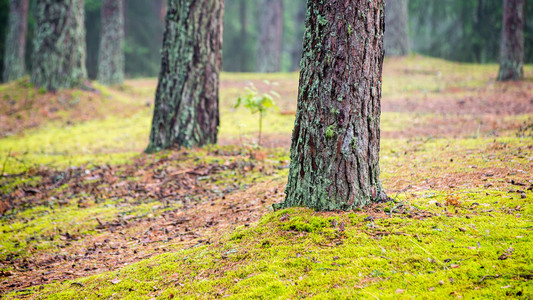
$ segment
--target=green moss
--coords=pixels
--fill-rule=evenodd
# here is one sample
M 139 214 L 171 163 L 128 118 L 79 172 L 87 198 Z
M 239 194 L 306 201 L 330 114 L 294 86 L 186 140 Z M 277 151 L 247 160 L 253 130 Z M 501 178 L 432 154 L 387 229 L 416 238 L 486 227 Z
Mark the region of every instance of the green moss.
M 319 15 L 318 16 L 318 23 L 323 26 L 326 26 L 328 23 L 328 21 L 326 17 Z
M 502 298 L 532 293 L 532 289 L 527 279 L 520 276 L 532 273 L 527 219 L 499 212 L 498 208 L 512 204 L 527 207 L 523 214 L 532 214 L 531 207 L 525 205 L 533 199 L 533 194 L 529 193 L 528 198 L 510 202 L 499 197 L 487 197 L 483 192 L 466 190 L 462 200 L 466 205 L 475 202 L 481 205 L 473 212 L 465 207 L 457 216 L 447 217 L 432 201 L 444 202 L 447 196 L 444 192 L 429 199 L 422 197 L 412 203 L 437 215 L 423 220 L 412 219 L 395 214 L 392 218 L 376 219 L 372 222 L 365 221 L 366 215 L 356 213 L 320 214 L 304 209 L 290 209 L 268 214 L 256 224 L 248 228 L 240 228 L 220 243 L 158 256 L 117 271 L 77 280 L 82 285 L 74 285 L 69 281 L 46 286 L 38 292 L 43 298 L 93 297 L 95 291 L 103 298 L 113 295 L 122 297 L 205 298 L 225 296 L 231 298 L 252 298 L 264 296 L 283 298 L 305 297 L 366 298 L 372 295 L 379 298 L 446 298 L 453 294 L 464 298 L 481 297 Z M 504 261 L 497 258 L 512 247 L 512 256 Z M 487 203 L 495 209 L 490 215 L 479 208 Z M 373 235 L 380 232 L 391 232 L 391 235 Z M 119 278 L 120 282 L 114 285 L 111 280 Z M 464 217 L 475 213 L 475 218 Z
M 146 143 L 149 127 L 149 113 L 147 112 L 128 118 L 121 118 L 111 117 L 105 120 L 97 120 L 72 126 L 62 127 L 54 124 L 38 130 L 29 131 L 23 136 L 16 136 L 3 139 L 0 145 L 0 162 L 6 161 L 5 173 L 19 173 L 36 165 L 46 165 L 58 167 L 78 166 L 82 164 L 91 163 L 95 164 L 108 163 L 112 164 L 123 163 L 140 153 Z
M 99 204 L 90 203 L 88 208 L 80 209 L 77 204 L 72 204 L 65 206 L 61 206 L 56 203 L 50 202 L 50 206 L 39 206 L 11 214 L 4 218 L 0 226 L 0 242 L 2 246 L 0 249 L 0 259 L 4 259 L 9 256 L 27 256 L 29 248 L 39 251 L 51 249 L 58 249 L 66 243 L 60 238 L 62 234 L 68 233 L 79 238 L 83 238 L 84 236 L 96 234 L 95 228 L 98 224 L 96 217 L 105 222 L 114 219 L 117 214 L 126 213 L 133 216 L 145 215 L 153 211 L 154 203 L 146 203 L 134 207 L 121 205 L 119 201 L 107 201 Z
M 528 151 L 533 144 L 531 139 L 505 133 L 498 137 L 486 137 L 457 139 L 417 137 L 406 139 L 382 139 L 380 156 L 382 184 L 389 190 L 402 189 L 412 184 L 414 188 L 398 195 L 391 194 L 398 202 L 379 205 L 376 209 L 390 217 L 365 222 L 368 215 L 360 212 L 323 214 L 304 209 L 290 209 L 268 213 L 257 223 L 231 231 L 219 242 L 156 257 L 116 271 L 62 283 L 58 282 L 28 291 L 34 297 L 57 299 L 88 298 L 213 298 L 226 296 L 230 298 L 257 298 L 267 295 L 274 298 L 416 298 L 437 299 L 460 295 L 464 298 L 509 298 L 532 294 L 531 284 L 519 274 L 532 274 L 530 226 L 527 220 L 532 214 L 533 193 L 528 191 L 524 200 L 520 194 L 507 193 L 506 182 L 525 177 L 521 172 L 532 162 Z M 128 162 L 146 147 L 151 111 L 148 107 L 140 113 L 130 116 L 116 116 L 69 126 L 55 123 L 0 140 L 0 168 L 6 160 L 6 173 L 19 173 L 36 164 L 64 168 L 70 165 L 110 163 L 119 164 Z M 28 257 L 28 249 L 35 248 L 39 251 L 60 251 L 64 242 L 55 228 L 82 236 L 97 235 L 95 215 L 105 221 L 127 211 L 117 200 L 106 200 L 83 209 L 71 204 L 61 207 L 56 202 L 22 211 L 11 212 L 1 219 L 0 256 L 13 255 Z M 412 57 L 390 67 L 415 72 L 406 76 L 385 76 L 384 91 L 390 96 L 406 97 L 421 101 L 424 90 L 430 98 L 438 87 L 483 87 L 498 67 L 457 64 L 428 58 Z M 249 158 L 251 153 L 237 147 L 212 146 L 195 151 L 179 168 L 191 168 L 200 164 L 240 163 L 256 166 L 249 172 L 226 170 L 200 180 L 221 186 L 230 182 L 245 190 L 255 183 L 267 180 L 282 183 L 286 180 L 288 156 L 287 149 L 263 149 L 268 157 L 261 163 Z M 257 126 L 255 118 L 232 108 L 240 89 L 223 85 L 221 92 L 221 139 L 225 144 L 255 136 Z M 146 100 L 153 96 L 155 79 L 127 81 L 122 91 L 95 86 L 114 101 L 145 105 Z M 426 124 L 439 115 L 396 112 L 384 112 L 381 117 L 382 131 L 399 131 Z M 297 73 L 285 74 L 221 74 L 225 82 L 266 79 L 280 82 L 280 89 L 297 86 Z M 265 133 L 289 137 L 294 124 L 294 115 L 270 114 L 265 119 Z M 156 198 L 149 203 L 126 206 L 130 215 L 161 214 Z M 422 220 L 398 214 L 400 204 L 430 212 L 436 216 Z M 0 182 L 2 193 L 23 185 L 33 186 L 42 179 L 36 177 Z M 515 170 L 484 178 L 488 188 L 472 188 L 472 170 L 484 174 L 498 170 Z M 295 110 L 295 97 L 285 91 L 282 110 Z M 438 207 L 450 197 L 457 197 L 462 206 L 456 207 Z M 469 178 L 453 187 L 440 185 L 448 178 Z M 509 260 L 498 260 L 499 256 L 510 248 L 515 248 Z M 506 116 L 509 121 L 527 121 L 530 116 Z M 162 152 L 153 159 L 169 157 L 170 152 Z M 213 155 L 217 151 L 237 154 L 233 155 Z M 442 73 L 442 77 L 426 75 L 438 71 Z M 472 81 L 456 80 L 471 75 Z M 12 293 L 6 298 L 16 298 L 20 294 Z M 28 84 L 27 79 L 18 83 L 22 87 Z M 115 285 L 110 281 L 117 278 L 122 280 Z M 55 191 L 65 190 L 68 186 L 60 186 Z M 519 205 L 521 211 L 509 211 Z M 426 187 L 438 181 L 434 188 Z
M 333 138 L 335 136 L 336 132 L 336 127 L 335 125 L 331 125 L 327 127 L 325 134 L 326 138 Z

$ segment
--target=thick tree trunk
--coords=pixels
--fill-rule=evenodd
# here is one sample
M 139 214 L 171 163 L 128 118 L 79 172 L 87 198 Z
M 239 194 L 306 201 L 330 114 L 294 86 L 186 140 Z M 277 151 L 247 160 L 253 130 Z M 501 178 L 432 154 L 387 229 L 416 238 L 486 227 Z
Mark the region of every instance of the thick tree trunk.
M 124 11 L 123 0 L 103 0 L 101 9 L 102 29 L 99 54 L 98 73 L 98 81 L 103 84 L 108 85 L 122 84 L 124 78 Z
M 500 68 L 498 78 L 499 81 L 515 80 L 519 80 L 523 78 L 524 48 L 524 0 L 503 0 L 503 25 L 501 47 Z
M 384 41 L 385 53 L 388 56 L 406 56 L 409 52 L 408 25 L 408 0 L 386 0 L 386 18 L 385 43 Z
M 27 17 L 29 4 L 29 0 L 10 0 L 10 8 L 8 21 L 6 42 L 4 60 L 4 67 L 3 78 L 4 82 L 13 81 L 25 75 L 25 65 L 24 61 L 26 41 L 27 23 Z
M 294 38 L 294 43 L 291 52 L 291 71 L 296 71 L 300 69 L 300 64 L 302 56 L 303 32 L 305 22 L 306 12 L 306 0 L 299 0 L 298 10 L 296 14 L 296 24 L 297 28 L 295 37 Z
M 298 107 L 292 139 L 290 168 L 286 192 L 285 202 L 275 207 L 305 206 L 321 210 L 349 210 L 386 197 L 379 179 L 380 108 L 382 81 L 384 13 L 383 0 L 353 0 L 349 1 L 339 0 L 309 0 L 302 64 L 300 75 Z
M 283 39 L 283 0 L 262 0 L 259 11 L 258 21 L 259 25 L 259 35 L 257 49 L 257 72 L 279 72 L 281 68 L 282 43 Z
M 162 53 L 162 63 L 156 95 L 155 106 L 149 145 L 146 152 L 153 152 L 173 146 L 193 147 L 216 143 L 219 123 L 219 101 L 218 97 L 219 73 L 221 66 L 223 12 L 224 4 L 223 0 L 197 0 L 193 1 L 179 0 L 170 0 L 168 8 Z
M 86 50 L 84 20 L 84 5 L 83 0 L 38 0 L 36 10 L 36 30 L 34 40 L 33 61 L 31 82 L 38 87 L 43 87 L 49 90 L 57 90 L 61 88 L 69 88 L 79 86 L 83 83 L 87 76 L 85 64 Z

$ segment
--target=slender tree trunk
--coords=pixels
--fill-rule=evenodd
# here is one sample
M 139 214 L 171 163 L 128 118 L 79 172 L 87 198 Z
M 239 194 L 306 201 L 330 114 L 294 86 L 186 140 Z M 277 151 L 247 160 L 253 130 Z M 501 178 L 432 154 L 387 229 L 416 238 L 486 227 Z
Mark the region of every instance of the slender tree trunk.
M 515 80 L 519 80 L 523 78 L 524 50 L 524 0 L 503 0 L 503 25 L 501 47 L 500 68 L 498 78 L 499 81 Z
M 260 7 L 258 20 L 259 26 L 259 31 L 257 61 L 257 72 L 279 72 L 281 69 L 281 59 L 283 35 L 283 4 L 282 0 L 262 0 Z
M 296 14 L 296 27 L 297 25 L 296 35 L 294 38 L 294 42 L 291 53 L 291 61 L 292 65 L 291 67 L 291 71 L 296 71 L 300 69 L 300 63 L 302 56 L 303 32 L 305 22 L 306 12 L 306 0 L 299 0 L 298 10 Z
M 386 197 L 379 179 L 380 109 L 382 82 L 384 16 L 383 0 L 353 0 L 349 1 L 339 0 L 324 1 L 320 0 L 308 0 L 306 30 L 300 78 L 297 114 L 292 139 L 290 168 L 287 185 L 285 202 L 274 207 L 306 206 L 320 210 L 349 210 Z
M 166 4 L 166 0 L 151 0 L 153 1 L 152 3 L 154 11 L 158 16 L 162 23 L 163 22 L 164 24 L 165 20 L 166 12 L 167 9 Z
M 10 7 L 5 48 L 3 78 L 4 82 L 12 81 L 24 76 L 25 72 L 25 62 L 24 62 L 26 42 L 27 22 L 27 17 L 29 4 L 29 0 L 10 0 Z
M 103 0 L 101 9 L 102 29 L 100 44 L 98 70 L 98 81 L 103 84 L 108 85 L 114 85 L 123 83 L 124 79 L 124 11 L 123 0 Z
M 156 95 L 155 106 L 149 145 L 146 152 L 153 152 L 173 146 L 193 147 L 216 143 L 219 123 L 219 101 L 218 97 L 219 73 L 221 66 L 223 14 L 224 4 L 223 0 L 197 0 L 193 1 L 179 0 L 171 0 L 168 7 L 162 52 L 162 63 Z
M 408 0 L 386 0 L 386 18 L 385 43 L 384 41 L 385 53 L 388 56 L 406 56 L 409 52 L 408 25 Z
M 69 88 L 82 85 L 87 76 L 85 64 L 86 50 L 84 20 L 84 5 L 83 0 L 38 0 L 36 10 L 36 30 L 34 40 L 34 46 L 32 72 L 31 82 L 38 87 L 43 87 L 49 90 L 57 90 L 61 88 Z
M 239 15 L 241 24 L 240 41 L 242 48 L 244 48 L 247 43 L 248 39 L 248 27 L 247 8 L 246 1 L 250 1 L 248 0 L 241 0 L 239 3 Z M 243 51 L 241 51 L 241 63 L 240 70 L 242 71 L 246 71 L 246 66 L 249 59 L 247 51 L 243 49 Z

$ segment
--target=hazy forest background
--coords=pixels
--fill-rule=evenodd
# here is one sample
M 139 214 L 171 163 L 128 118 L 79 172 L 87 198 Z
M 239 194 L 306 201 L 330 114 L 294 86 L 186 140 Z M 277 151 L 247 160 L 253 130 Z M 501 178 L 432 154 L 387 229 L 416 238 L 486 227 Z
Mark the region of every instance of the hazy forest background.
M 409 0 L 409 32 L 410 50 L 414 53 L 460 62 L 481 63 L 497 63 L 499 60 L 502 7 L 499 0 L 474 0 L 470 1 L 452 0 L 441 1 Z M 127 0 L 125 8 L 125 35 L 126 73 L 129 78 L 157 76 L 160 66 L 160 51 L 163 34 L 164 16 L 161 8 L 165 1 L 159 0 L 150 1 L 136 0 Z M 223 70 L 231 72 L 255 72 L 257 65 L 257 50 L 259 1 L 231 0 L 225 2 Z M 305 1 L 296 0 L 283 2 L 283 47 L 280 71 L 287 72 L 297 70 L 300 62 L 305 13 Z M 89 77 L 95 80 L 101 26 L 100 16 L 101 0 L 85 0 L 86 17 L 87 67 Z M 3 61 L 5 37 L 9 10 L 9 0 L 0 0 L 0 71 L 3 71 Z M 35 21 L 30 13 L 27 39 L 27 69 L 31 70 L 32 43 Z M 525 45 L 533 44 L 533 18 L 525 18 Z M 533 59 L 533 48 L 525 47 L 525 63 L 531 63 Z M 526 1 L 525 16 L 533 16 L 533 5 Z M 30 2 L 30 12 L 35 6 L 35 0 Z
M 533 299 L 533 283 L 533 4 L 532 0 L 29 0 L 0 0 L 0 271 L 0 298 L 13 299 L 295 299 L 308 298 L 319 299 Z

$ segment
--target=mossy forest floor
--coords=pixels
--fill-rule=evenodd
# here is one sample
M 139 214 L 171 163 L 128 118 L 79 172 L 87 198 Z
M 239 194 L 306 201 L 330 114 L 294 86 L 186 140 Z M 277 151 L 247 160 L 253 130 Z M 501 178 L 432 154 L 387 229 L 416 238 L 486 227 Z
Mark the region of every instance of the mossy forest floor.
M 302 207 L 273 212 L 272 204 L 282 201 L 288 166 L 290 137 L 296 108 L 298 74 L 222 74 L 220 145 L 196 149 L 166 151 L 149 156 L 141 152 L 147 144 L 156 79 L 129 80 L 121 87 L 105 88 L 94 83 L 84 89 L 47 94 L 30 86 L 27 79 L 0 86 L 0 289 L 7 299 L 74 299 L 269 298 L 402 299 L 483 298 L 533 299 L 533 66 L 526 66 L 526 80 L 512 83 L 496 83 L 497 66 L 458 64 L 416 56 L 385 60 L 381 159 L 382 183 L 393 200 L 354 212 L 319 213 Z M 278 111 L 272 111 L 265 117 L 263 148 L 256 147 L 257 117 L 233 106 L 250 81 L 261 90 L 279 92 Z

